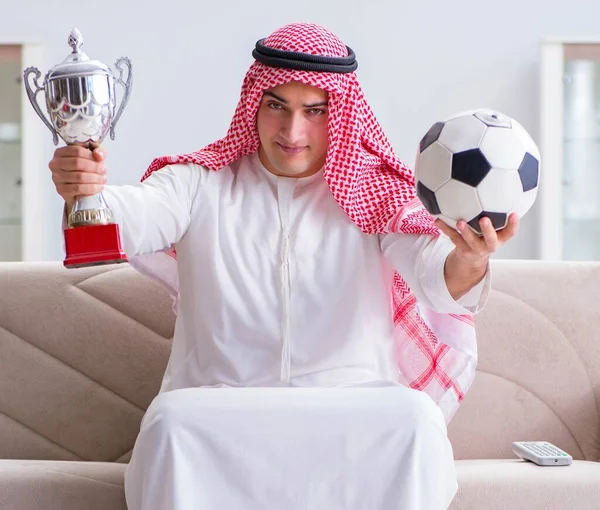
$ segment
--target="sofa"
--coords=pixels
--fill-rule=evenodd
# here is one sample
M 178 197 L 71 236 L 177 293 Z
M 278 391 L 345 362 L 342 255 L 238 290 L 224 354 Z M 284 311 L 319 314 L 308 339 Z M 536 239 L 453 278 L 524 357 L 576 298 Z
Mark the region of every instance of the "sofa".
M 66 270 L 59 261 L 0 263 L 0 510 L 125 510 L 123 476 L 144 412 L 158 391 L 167 362 L 174 325 L 171 301 L 164 289 L 126 264 Z M 477 378 L 448 428 L 456 460 L 459 488 L 451 510 L 542 509 L 600 510 L 600 263 L 492 260 L 493 286 L 486 308 L 476 316 L 480 357 Z M 521 440 L 547 440 L 571 453 L 575 461 L 568 467 L 542 467 L 519 459 L 511 452 L 511 442 Z

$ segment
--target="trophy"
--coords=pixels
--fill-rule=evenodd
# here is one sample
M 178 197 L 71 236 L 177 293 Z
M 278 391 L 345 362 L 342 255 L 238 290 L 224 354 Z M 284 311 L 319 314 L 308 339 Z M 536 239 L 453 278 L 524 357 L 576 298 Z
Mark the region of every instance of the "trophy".
M 41 73 L 36 67 L 28 67 L 24 72 L 24 82 L 27 94 L 34 109 L 53 135 L 54 146 L 58 144 L 58 135 L 69 145 L 80 145 L 92 150 L 100 145 L 108 132 L 114 141 L 114 129 L 128 100 L 132 85 L 131 62 L 127 57 L 119 58 L 114 65 L 119 71 L 119 76 L 116 80 L 110 68 L 100 62 L 91 60 L 80 50 L 83 40 L 81 33 L 75 28 L 69 35 L 68 43 L 73 52 L 61 63 L 52 68 L 46 75 L 42 87 L 38 83 Z M 68 268 L 127 262 L 127 258 L 122 249 L 118 225 L 102 194 L 77 198 L 69 215 L 67 226 L 64 232 L 66 256 L 63 264 Z M 35 97 L 41 90 L 45 91 L 46 106 L 50 121 L 43 113 Z M 115 88 L 116 82 L 124 87 L 124 96 L 117 111 Z M 35 90 L 29 86 L 29 77 L 33 73 Z M 128 68 L 127 81 L 123 81 L 124 65 Z

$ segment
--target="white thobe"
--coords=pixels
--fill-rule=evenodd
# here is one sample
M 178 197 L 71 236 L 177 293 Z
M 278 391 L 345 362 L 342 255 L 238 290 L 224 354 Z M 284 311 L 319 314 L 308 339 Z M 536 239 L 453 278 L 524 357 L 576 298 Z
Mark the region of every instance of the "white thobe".
M 477 313 L 485 303 L 490 285 L 490 276 L 456 302 L 449 293 L 444 278 L 444 261 L 453 247 L 448 238 L 409 234 L 368 235 L 359 230 L 338 205 L 321 173 L 305 178 L 278 177 L 266 171 L 254 153 L 215 173 L 193 164 L 166 166 L 137 186 L 105 187 L 104 196 L 119 222 L 124 250 L 133 261 L 174 244 L 178 253 L 178 311 L 171 355 L 159 394 L 146 413 L 126 476 L 126 494 L 130 510 L 255 509 L 433 510 L 446 507 L 456 491 L 452 454 L 442 414 L 427 395 L 400 385 L 395 353 L 391 292 L 394 270 L 399 271 L 421 304 L 443 313 Z

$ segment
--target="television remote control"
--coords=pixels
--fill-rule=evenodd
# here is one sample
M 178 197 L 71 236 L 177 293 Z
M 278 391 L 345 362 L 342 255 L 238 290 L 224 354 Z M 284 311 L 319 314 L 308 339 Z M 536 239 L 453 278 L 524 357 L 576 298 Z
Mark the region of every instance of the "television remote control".
M 512 443 L 512 449 L 515 454 L 522 459 L 530 461 L 540 466 L 567 466 L 571 464 L 573 460 L 571 456 L 551 443 L 544 441 L 518 441 Z

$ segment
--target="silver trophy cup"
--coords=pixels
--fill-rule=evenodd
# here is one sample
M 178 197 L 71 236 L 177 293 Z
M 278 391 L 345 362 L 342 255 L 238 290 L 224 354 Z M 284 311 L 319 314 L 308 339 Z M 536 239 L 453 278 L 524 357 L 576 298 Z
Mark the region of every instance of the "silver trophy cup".
M 68 42 L 73 52 L 61 63 L 52 68 L 45 76 L 41 86 L 38 82 L 42 74 L 36 67 L 28 67 L 24 72 L 24 82 L 27 94 L 32 105 L 36 112 L 52 133 L 54 144 L 57 145 L 59 136 L 69 145 L 77 144 L 90 149 L 99 146 L 109 132 L 112 140 L 115 135 L 115 127 L 129 98 L 132 85 L 132 68 L 130 60 L 125 57 L 119 58 L 115 65 L 119 72 L 119 77 L 115 78 L 109 67 L 98 61 L 91 60 L 80 49 L 84 39 L 78 30 L 74 28 L 69 35 Z M 114 224 L 114 216 L 100 193 L 93 196 L 78 198 L 68 218 L 68 228 Z M 46 109 L 49 119 L 44 115 L 37 101 L 37 94 L 43 90 L 45 94 Z M 124 86 L 124 95 L 117 110 L 115 87 L 116 83 Z M 123 81 L 124 67 L 128 67 L 127 80 Z M 29 78 L 34 75 L 33 83 L 35 87 L 30 87 Z M 81 263 L 76 265 L 95 265 Z M 116 260 L 105 261 L 105 264 Z

